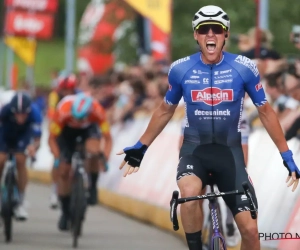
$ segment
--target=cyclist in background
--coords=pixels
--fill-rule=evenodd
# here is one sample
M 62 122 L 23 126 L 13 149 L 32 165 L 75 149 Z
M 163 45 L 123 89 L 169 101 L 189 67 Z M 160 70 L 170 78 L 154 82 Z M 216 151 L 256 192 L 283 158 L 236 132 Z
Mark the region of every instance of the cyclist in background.
M 102 136 L 106 137 L 110 137 L 109 127 L 106 121 L 104 109 L 99 105 L 97 101 L 90 96 L 84 93 L 68 96 L 60 101 L 57 107 L 52 121 L 50 127 L 49 145 L 55 159 L 59 159 L 59 169 L 58 192 L 61 205 L 62 214 L 59 220 L 58 226 L 60 230 L 69 230 L 69 224 L 70 216 L 69 212 L 71 180 L 70 178 L 71 162 L 71 158 L 76 146 L 76 137 L 81 136 L 85 146 L 86 154 L 89 160 L 87 172 L 89 173 L 92 168 L 96 165 L 99 166 L 100 142 L 100 132 L 99 127 L 101 127 Z M 97 187 L 97 180 L 92 179 L 90 185 L 90 190 Z
M 187 105 L 186 110 L 188 119 L 184 134 L 184 140 L 180 153 L 180 158 L 177 171 L 177 183 L 182 197 L 197 196 L 208 183 L 210 173 L 221 193 L 234 190 L 243 190 L 242 183 L 247 181 L 253 196 L 257 208 L 257 202 L 253 186 L 247 173 L 241 143 L 241 133 L 240 124 L 245 92 L 249 94 L 258 111 L 262 123 L 277 147 L 281 155 L 289 174 L 287 181 L 294 191 L 298 185 L 300 172 L 293 159 L 293 154 L 289 149 L 275 112 L 267 101 L 264 92 L 257 67 L 252 61 L 244 56 L 223 52 L 222 49 L 229 36 L 230 22 L 227 14 L 217 6 L 210 5 L 202 8 L 196 12 L 192 21 L 193 35 L 200 48 L 199 52 L 176 61 L 171 65 L 168 76 L 170 86 L 164 101 L 153 114 L 146 131 L 135 145 L 123 149 L 119 154 L 125 153 L 124 161 L 120 164 L 120 170 L 126 165 L 124 176 L 137 172 L 147 149 L 164 128 L 172 117 L 182 96 Z M 260 250 L 260 245 L 258 235 L 257 220 L 252 219 L 248 210 L 248 201 L 237 195 L 224 198 L 225 202 L 232 212 L 242 237 L 241 250 Z M 190 250 L 197 250 L 202 249 L 201 233 L 202 225 L 202 209 L 197 201 L 181 204 L 181 218 L 187 241 Z
M 63 98 L 68 95 L 72 95 L 76 93 L 77 81 L 76 75 L 72 73 L 73 74 L 69 74 L 65 72 L 61 72 L 58 77 L 56 81 L 57 83 L 56 87 L 49 93 L 48 100 L 48 110 L 47 114 L 49 119 L 52 120 L 57 105 L 59 101 Z
M 28 213 L 24 206 L 24 201 L 25 191 L 27 184 L 28 176 L 27 178 L 26 157 L 25 152 L 29 157 L 34 157 L 40 144 L 42 116 L 40 111 L 31 101 L 30 97 L 26 94 L 21 92 L 17 92 L 9 103 L 3 107 L 0 113 L 0 176 L 7 158 L 7 153 L 10 151 L 14 152 L 18 174 L 18 180 L 19 196 L 20 198 L 19 203 L 15 210 L 15 217 L 20 220 L 26 220 L 28 217 Z
M 47 115 L 50 123 L 53 118 L 57 105 L 61 99 L 68 95 L 72 95 L 76 93 L 77 79 L 75 74 L 69 74 L 63 71 L 59 75 L 56 80 L 56 84 L 55 89 L 50 92 L 48 98 L 48 110 Z M 58 177 L 58 160 L 54 161 L 54 162 L 51 174 L 52 178 L 52 183 L 50 199 L 50 207 L 54 209 L 58 207 L 57 185 Z

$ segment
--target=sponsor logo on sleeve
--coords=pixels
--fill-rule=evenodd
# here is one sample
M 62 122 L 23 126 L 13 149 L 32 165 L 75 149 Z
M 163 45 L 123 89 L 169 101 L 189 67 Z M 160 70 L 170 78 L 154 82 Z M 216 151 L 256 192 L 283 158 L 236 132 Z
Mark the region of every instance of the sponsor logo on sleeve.
M 174 66 L 175 66 L 182 63 L 190 60 L 190 58 L 188 55 L 187 57 L 179 59 L 171 64 L 168 74 L 170 74 L 170 72 Z
M 262 83 L 259 82 L 259 83 L 255 85 L 255 88 L 257 92 L 261 89 L 262 89 Z
M 251 70 L 253 74 L 257 77 L 259 74 L 259 72 L 255 63 L 250 59 L 244 56 L 238 55 L 236 59 L 235 58 L 235 62 L 236 62 L 245 66 Z
M 173 103 L 166 99 L 168 98 L 164 97 L 164 99 L 165 103 L 169 105 L 173 105 Z

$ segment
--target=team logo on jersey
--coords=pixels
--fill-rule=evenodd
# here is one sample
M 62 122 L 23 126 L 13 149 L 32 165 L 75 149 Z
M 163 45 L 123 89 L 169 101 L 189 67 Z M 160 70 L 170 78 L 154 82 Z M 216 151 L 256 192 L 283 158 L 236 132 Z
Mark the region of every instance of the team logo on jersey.
M 205 72 L 200 70 L 195 70 L 194 68 L 193 73 L 196 74 L 209 74 L 209 72 Z
M 170 83 L 168 88 L 170 92 L 172 89 L 172 85 Z
M 190 80 L 185 80 L 184 84 L 200 84 L 200 81 L 198 80 L 194 80 L 188 79 Z
M 202 90 L 191 90 L 191 97 L 193 102 L 203 102 L 208 105 L 213 106 L 217 105 L 223 102 L 232 102 L 233 100 L 233 90 L 231 89 L 221 89 L 216 87 L 212 87 L 210 88 L 206 88 Z
M 233 72 L 232 71 L 232 69 L 230 69 L 226 70 L 220 71 L 220 74 L 225 74 Z
M 230 78 L 234 77 L 230 74 L 226 74 L 226 75 L 215 76 L 214 79 L 219 79 Z
M 261 89 L 262 89 L 262 83 L 259 82 L 259 83 L 255 85 L 255 88 L 257 92 Z
M 230 83 L 234 80 L 230 79 L 225 79 L 221 80 L 216 80 L 215 79 L 214 84 L 229 83 Z
M 235 62 L 236 62 L 245 66 L 251 70 L 256 77 L 259 75 L 259 72 L 255 63 L 250 59 L 244 56 L 240 55 L 239 54 L 235 60 Z
M 209 84 L 209 78 L 203 78 L 203 84 Z

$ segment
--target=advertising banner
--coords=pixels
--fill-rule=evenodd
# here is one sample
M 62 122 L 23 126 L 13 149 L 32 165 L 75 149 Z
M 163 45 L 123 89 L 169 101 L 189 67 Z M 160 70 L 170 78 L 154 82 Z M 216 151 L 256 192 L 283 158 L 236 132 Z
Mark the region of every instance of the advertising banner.
M 170 48 L 170 35 L 164 32 L 160 29 L 153 23 L 151 21 L 151 49 L 152 55 L 155 60 L 158 60 L 167 59 L 169 54 Z
M 6 5 L 7 7 L 18 8 L 28 10 L 46 12 L 56 12 L 58 7 L 58 0 L 6 0 Z
M 105 4 L 103 1 L 91 1 L 87 7 L 80 22 L 79 35 L 79 44 L 82 46 L 79 48 L 77 65 L 80 72 L 90 72 L 96 74 L 104 73 L 112 67 L 114 62 L 113 52 L 114 46 L 114 35 L 119 26 L 124 20 L 129 19 L 133 16 L 133 12 L 127 4 L 121 1 L 112 0 Z
M 6 12 L 5 27 L 5 33 L 8 35 L 21 36 L 30 37 L 34 37 L 37 39 L 41 39 L 46 40 L 52 38 L 54 23 L 54 19 L 53 15 L 37 13 L 33 14 L 21 11 L 15 11 L 14 10 Z

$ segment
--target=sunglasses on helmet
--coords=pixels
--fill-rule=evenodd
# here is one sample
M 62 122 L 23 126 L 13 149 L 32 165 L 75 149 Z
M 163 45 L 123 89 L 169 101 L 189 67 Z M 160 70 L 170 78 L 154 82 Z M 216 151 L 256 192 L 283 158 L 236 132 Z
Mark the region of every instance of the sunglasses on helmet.
M 195 30 L 196 30 L 197 33 L 202 35 L 207 34 L 210 30 L 211 29 L 214 34 L 223 34 L 226 29 L 227 28 L 223 25 L 219 23 L 202 23 L 197 26 Z

